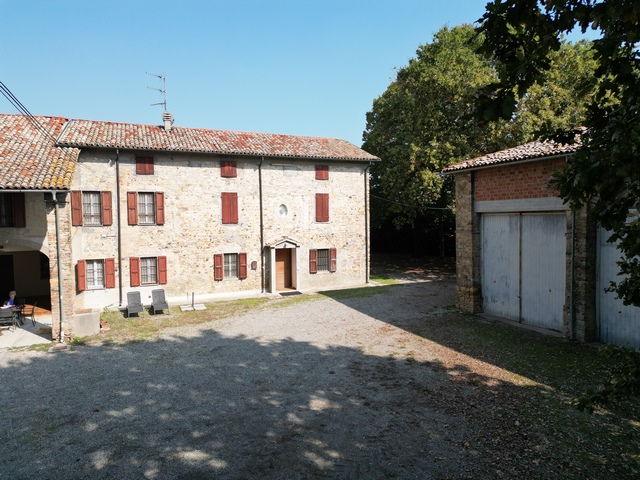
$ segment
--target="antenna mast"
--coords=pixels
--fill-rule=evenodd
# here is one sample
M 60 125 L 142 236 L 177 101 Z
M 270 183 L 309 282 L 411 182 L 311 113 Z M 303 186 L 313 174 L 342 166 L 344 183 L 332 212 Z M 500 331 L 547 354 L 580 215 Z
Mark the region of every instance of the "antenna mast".
M 162 81 L 162 88 L 146 87 L 150 89 L 156 90 L 162 93 L 163 97 L 163 102 L 151 104 L 151 106 L 162 105 L 163 107 L 163 111 L 165 112 L 167 111 L 166 92 L 166 78 L 164 74 L 154 74 L 149 72 L 145 72 L 149 75 L 154 76 L 158 78 Z

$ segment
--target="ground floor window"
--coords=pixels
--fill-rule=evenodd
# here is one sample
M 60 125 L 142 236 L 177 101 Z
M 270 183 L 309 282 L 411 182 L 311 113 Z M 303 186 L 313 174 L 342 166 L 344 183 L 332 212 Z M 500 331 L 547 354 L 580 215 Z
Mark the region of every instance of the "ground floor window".
M 234 254 L 224 254 L 224 278 L 238 278 L 238 254 L 232 253 Z
M 140 259 L 141 279 L 141 284 L 157 284 L 158 280 L 157 257 L 144 257 Z
M 104 278 L 104 260 L 86 260 L 86 273 L 87 289 L 101 289 L 105 287 Z
M 317 249 L 317 271 L 329 271 L 329 249 Z
M 218 281 L 230 279 L 238 279 L 242 280 L 247 278 L 247 253 L 226 253 L 224 254 L 214 254 L 214 280 Z
M 320 272 L 335 272 L 337 264 L 337 250 L 334 248 L 330 248 L 326 249 L 309 249 L 309 272 L 314 274 Z

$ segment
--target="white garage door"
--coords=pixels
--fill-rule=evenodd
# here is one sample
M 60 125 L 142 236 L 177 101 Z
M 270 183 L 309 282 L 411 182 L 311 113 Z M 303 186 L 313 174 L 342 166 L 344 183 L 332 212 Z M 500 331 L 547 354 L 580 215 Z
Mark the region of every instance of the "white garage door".
M 609 287 L 611 281 L 621 280 L 618 274 L 619 269 L 616 263 L 621 255 L 615 243 L 607 243 L 610 233 L 600 228 L 598 246 L 598 293 L 597 297 L 598 307 L 598 325 L 600 341 L 616 345 L 621 345 L 626 343 L 635 348 L 640 349 L 640 307 L 625 306 L 622 300 L 617 298 L 616 294 L 612 292 L 606 292 L 605 288 Z
M 561 331 L 563 326 L 563 310 L 565 297 L 566 259 L 566 216 L 562 214 L 516 214 L 500 215 L 486 214 L 482 216 L 481 234 L 483 307 L 485 312 L 522 322 L 531 325 Z

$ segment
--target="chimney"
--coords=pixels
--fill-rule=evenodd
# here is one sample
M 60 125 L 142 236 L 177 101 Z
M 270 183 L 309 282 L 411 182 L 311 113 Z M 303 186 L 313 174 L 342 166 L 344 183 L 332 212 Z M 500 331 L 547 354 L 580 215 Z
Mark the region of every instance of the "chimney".
M 164 127 L 165 131 L 170 132 L 173 124 L 174 120 L 170 112 L 165 111 L 164 113 L 163 111 L 163 119 Z

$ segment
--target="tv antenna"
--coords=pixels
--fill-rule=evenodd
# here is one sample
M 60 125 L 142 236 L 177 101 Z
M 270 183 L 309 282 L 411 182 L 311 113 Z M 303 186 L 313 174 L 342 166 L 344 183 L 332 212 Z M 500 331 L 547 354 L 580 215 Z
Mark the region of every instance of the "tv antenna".
M 162 105 L 165 113 L 167 111 L 166 92 L 166 78 L 164 74 L 154 74 L 149 72 L 145 72 L 149 75 L 154 76 L 158 78 L 162 81 L 162 88 L 150 87 L 148 86 L 147 88 L 159 91 L 163 96 L 163 102 L 151 104 L 151 106 Z

